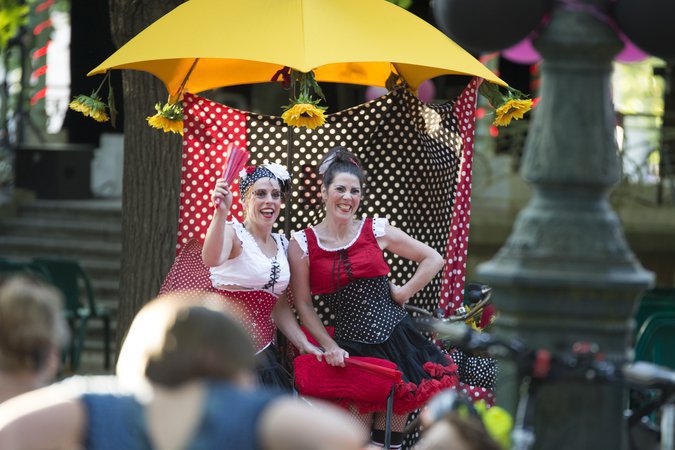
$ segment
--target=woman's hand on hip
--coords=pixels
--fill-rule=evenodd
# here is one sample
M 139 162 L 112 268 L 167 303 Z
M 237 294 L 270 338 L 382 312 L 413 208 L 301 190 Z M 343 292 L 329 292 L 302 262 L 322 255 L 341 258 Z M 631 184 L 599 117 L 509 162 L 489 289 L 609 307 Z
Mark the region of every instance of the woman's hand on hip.
M 404 289 L 390 281 L 389 283 L 391 295 L 393 300 L 397 303 L 402 306 L 409 300 L 409 296 L 406 294 Z

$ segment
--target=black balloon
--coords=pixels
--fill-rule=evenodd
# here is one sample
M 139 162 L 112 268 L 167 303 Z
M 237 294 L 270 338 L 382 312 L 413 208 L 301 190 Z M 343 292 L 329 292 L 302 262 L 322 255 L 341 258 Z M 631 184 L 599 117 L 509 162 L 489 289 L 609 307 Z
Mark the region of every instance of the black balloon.
M 467 50 L 474 53 L 481 53 L 498 51 L 513 46 L 524 38 L 540 24 L 542 18 L 551 8 L 552 0 L 432 0 L 432 7 L 433 15 L 439 28 L 454 41 Z
M 675 1 L 671 0 L 618 0 L 615 5 L 614 16 L 619 27 L 634 44 L 647 53 L 668 60 L 675 60 Z

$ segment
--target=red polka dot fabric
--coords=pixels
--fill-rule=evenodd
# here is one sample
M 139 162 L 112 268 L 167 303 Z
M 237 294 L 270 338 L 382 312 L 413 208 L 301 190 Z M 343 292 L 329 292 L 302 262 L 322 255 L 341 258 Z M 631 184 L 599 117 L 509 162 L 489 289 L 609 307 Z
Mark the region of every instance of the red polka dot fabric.
M 221 295 L 228 308 L 233 311 L 252 338 L 256 351 L 260 351 L 276 340 L 276 327 L 271 317 L 271 313 L 278 298 L 266 291 L 225 291 L 214 288 L 211 283 L 209 268 L 203 264 L 201 255 L 202 247 L 201 243 L 195 239 L 190 239 L 177 257 L 159 292 L 160 295 L 172 292 L 184 292 L 188 294 L 196 292 L 212 292 Z
M 455 180 L 455 195 L 450 230 L 446 252 L 446 263 L 443 270 L 441 293 L 439 301 L 439 306 L 445 309 L 448 315 L 458 307 L 462 306 L 467 254 L 468 248 L 473 151 L 475 114 L 475 107 L 477 100 L 478 81 L 474 79 L 460 95 L 452 112 L 458 125 L 463 147 L 461 153 L 459 168 Z
M 184 136 L 183 141 L 181 186 L 178 227 L 177 252 L 192 238 L 203 242 L 207 230 L 213 216 L 213 206 L 211 202 L 211 191 L 217 179 L 222 176 L 226 156 L 225 151 L 229 143 L 247 150 L 247 121 L 248 113 L 230 108 L 200 97 L 186 94 L 184 106 Z M 232 216 L 241 218 L 242 212 L 237 181 L 232 191 L 235 198 L 231 210 Z
M 212 217 L 211 191 L 217 178 L 221 176 L 227 145 L 231 142 L 251 152 L 250 165 L 275 162 L 287 167 L 292 178 L 292 192 L 285 199 L 285 204 L 277 223 L 277 230 L 288 236 L 321 220 L 323 213 L 319 196 L 321 185 L 316 169 L 324 154 L 334 146 L 342 145 L 356 153 L 363 162 L 366 173 L 366 182 L 359 215 L 373 217 L 387 217 L 390 223 L 437 250 L 447 260 L 444 269 L 431 283 L 411 300 L 412 304 L 430 310 L 440 306 L 451 312 L 462 304 L 469 230 L 471 183 L 475 114 L 479 79 L 473 79 L 456 100 L 440 105 L 425 104 L 405 89 L 394 90 L 381 97 L 346 110 L 327 115 L 325 125 L 312 130 L 287 126 L 280 118 L 237 110 L 195 95 L 186 94 L 184 101 L 184 137 L 177 253 L 194 241 L 202 242 Z M 385 258 L 391 269 L 392 282 L 401 284 L 411 277 L 417 265 L 386 252 Z M 462 387 L 471 397 L 492 401 L 492 389 L 486 385 L 463 382 Z M 333 316 L 328 307 L 317 300 L 315 307 L 325 326 L 331 326 Z M 241 220 L 241 207 L 236 197 L 231 214 Z M 182 271 L 172 269 L 172 274 L 180 278 Z M 487 381 L 493 381 L 494 371 L 490 374 Z
M 177 252 L 191 239 L 203 240 L 212 216 L 211 189 L 222 172 L 227 144 L 231 142 L 249 151 L 251 165 L 273 162 L 284 164 L 291 174 L 293 190 L 277 223 L 279 230 L 287 235 L 321 220 L 320 183 L 315 170 L 324 153 L 338 144 L 348 147 L 362 159 L 367 176 L 364 199 L 360 211 L 363 215 L 389 218 L 391 224 L 433 247 L 447 259 L 445 269 L 412 302 L 431 311 L 439 305 L 451 311 L 460 304 L 463 294 L 468 236 L 475 108 L 478 82 L 475 78 L 456 100 L 442 105 L 425 104 L 405 89 L 396 90 L 370 102 L 327 116 L 326 124 L 313 130 L 289 127 L 278 117 L 259 115 L 234 109 L 195 95 L 186 94 L 179 226 Z M 394 282 L 403 283 L 413 274 L 415 264 L 392 255 L 386 254 Z M 320 317 L 329 325 L 330 313 L 323 304 L 317 306 Z M 235 198 L 232 215 L 241 219 L 241 206 Z

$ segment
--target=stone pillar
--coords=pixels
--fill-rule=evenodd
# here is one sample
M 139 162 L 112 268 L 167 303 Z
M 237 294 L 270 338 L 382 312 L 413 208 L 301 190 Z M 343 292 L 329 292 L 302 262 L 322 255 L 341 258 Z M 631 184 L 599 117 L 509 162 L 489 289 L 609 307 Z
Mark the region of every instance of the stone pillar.
M 631 344 L 633 311 L 640 293 L 653 282 L 653 274 L 643 269 L 627 245 L 620 222 L 608 203 L 609 191 L 619 181 L 620 165 L 615 137 L 615 116 L 612 103 L 610 79 L 613 58 L 621 49 L 621 41 L 602 16 L 610 0 L 579 0 L 566 7 L 557 2 L 549 23 L 534 43 L 543 58 L 542 69 L 541 101 L 533 113 L 533 120 L 525 147 L 522 175 L 533 187 L 533 196 L 527 207 L 519 214 L 510 237 L 494 258 L 478 267 L 478 278 L 494 287 L 494 303 L 500 312 L 495 332 L 504 336 L 518 336 L 532 348 L 545 348 L 555 352 L 569 350 L 574 342 L 585 341 L 596 343 L 607 358 L 618 359 L 626 357 Z M 616 450 L 622 448 L 622 411 L 626 404 L 622 387 L 577 381 L 561 381 L 542 388 L 536 402 L 535 449 Z M 514 412 L 517 399 L 517 379 L 513 376 L 514 364 L 503 361 L 497 397 L 499 403 Z

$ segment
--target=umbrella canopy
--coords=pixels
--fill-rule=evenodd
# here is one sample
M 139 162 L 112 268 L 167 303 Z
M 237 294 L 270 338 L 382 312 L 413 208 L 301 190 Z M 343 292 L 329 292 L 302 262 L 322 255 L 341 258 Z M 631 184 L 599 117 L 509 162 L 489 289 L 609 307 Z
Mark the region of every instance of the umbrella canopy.
M 394 70 L 414 89 L 423 81 L 441 75 L 473 75 L 503 85 L 503 81 L 443 33 L 415 15 L 385 0 L 188 0 L 149 26 L 88 74 L 93 75 L 103 73 L 110 69 L 133 69 L 149 72 L 162 80 L 171 94 L 177 93 L 189 72 L 184 90 L 195 93 L 222 86 L 269 82 L 276 72 L 286 66 L 302 72 L 314 71 L 317 81 L 382 86 Z

